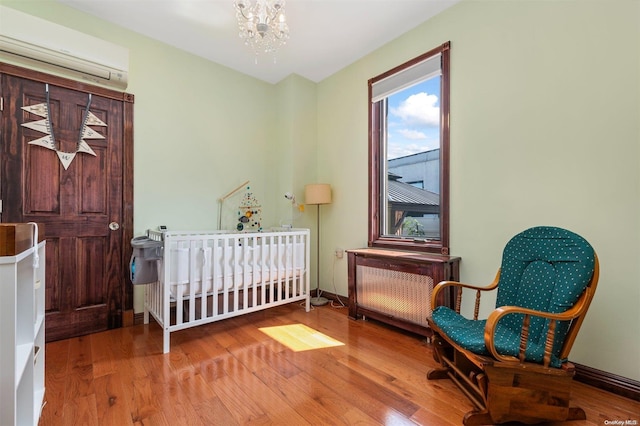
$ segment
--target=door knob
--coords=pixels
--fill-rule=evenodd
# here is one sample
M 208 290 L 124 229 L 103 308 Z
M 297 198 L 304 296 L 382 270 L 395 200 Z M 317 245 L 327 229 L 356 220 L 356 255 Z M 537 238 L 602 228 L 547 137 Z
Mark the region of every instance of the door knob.
M 109 229 L 113 231 L 115 231 L 119 229 L 120 227 L 120 225 L 116 222 L 111 222 L 109 225 Z

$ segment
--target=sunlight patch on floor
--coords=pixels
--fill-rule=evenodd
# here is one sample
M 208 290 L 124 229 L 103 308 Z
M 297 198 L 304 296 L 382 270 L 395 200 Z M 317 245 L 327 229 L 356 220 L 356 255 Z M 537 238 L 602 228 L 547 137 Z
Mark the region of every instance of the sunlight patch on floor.
M 286 325 L 260 328 L 259 330 L 266 334 L 270 337 L 294 351 L 303 351 L 344 345 L 345 344 L 328 336 L 314 329 L 302 324 L 292 324 Z

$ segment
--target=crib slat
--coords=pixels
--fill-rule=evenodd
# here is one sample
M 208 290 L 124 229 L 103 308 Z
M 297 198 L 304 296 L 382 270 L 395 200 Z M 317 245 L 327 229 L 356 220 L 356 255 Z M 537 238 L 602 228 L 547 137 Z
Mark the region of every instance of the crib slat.
M 212 302 L 211 317 L 214 317 L 219 314 L 221 309 L 219 297 L 216 295 L 220 294 L 220 289 L 224 288 L 224 275 L 225 271 L 224 266 L 224 240 L 222 240 L 218 234 L 212 238 Z
M 188 321 L 195 318 L 195 295 L 197 291 L 198 282 L 196 273 L 197 269 L 197 263 L 200 252 L 197 244 L 197 240 L 193 240 L 189 242 L 189 271 L 188 300 L 188 315 L 185 321 Z
M 250 240 L 248 237 L 244 237 L 242 245 L 242 255 L 241 259 L 242 265 L 242 306 L 243 308 L 247 308 L 249 306 L 248 301 L 248 296 L 249 292 L 247 290 L 249 283 L 251 279 L 251 272 L 249 266 L 251 252 L 250 247 Z
M 234 268 L 233 277 L 233 312 L 236 312 L 238 309 L 238 304 L 239 300 L 238 295 L 238 290 L 241 283 L 242 275 L 239 267 L 239 263 L 241 259 L 241 247 L 239 246 L 237 238 L 232 238 L 231 241 L 233 245 L 233 270 Z
M 229 263 L 229 253 L 230 249 L 229 245 L 229 241 L 226 237 L 223 240 L 223 245 L 224 249 L 222 254 L 223 268 L 222 282 L 223 282 L 221 291 L 222 297 L 222 314 L 227 314 L 229 311 L 229 299 L 228 295 L 229 287 L 231 279 L 230 279 L 232 272 L 232 267 Z
M 252 271 L 251 278 L 251 306 L 256 308 L 257 304 L 257 285 L 259 281 L 259 275 L 260 271 L 258 265 L 258 260 L 259 248 L 261 244 L 261 238 L 256 237 L 253 241 L 252 247 L 251 270 Z
M 208 286 L 208 280 L 211 260 L 208 258 L 209 248 L 206 240 L 201 240 L 202 248 L 202 255 L 201 278 L 202 282 L 201 297 L 199 297 L 200 313 L 199 319 L 207 318 L 209 316 L 207 308 L 207 303 L 208 297 L 207 295 L 209 291 Z
M 269 269 L 269 249 L 272 239 L 269 235 L 263 238 L 263 244 L 261 248 L 262 254 L 261 259 L 262 263 L 261 274 L 261 280 L 262 284 L 260 288 L 261 300 L 262 305 L 266 304 L 266 292 Z

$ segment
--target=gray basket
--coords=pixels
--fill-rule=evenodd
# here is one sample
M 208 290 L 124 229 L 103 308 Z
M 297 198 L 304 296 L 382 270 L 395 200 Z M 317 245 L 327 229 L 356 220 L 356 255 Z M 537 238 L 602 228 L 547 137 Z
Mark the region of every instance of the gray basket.
M 158 281 L 157 261 L 162 258 L 163 242 L 150 239 L 149 237 L 143 236 L 131 239 L 131 245 L 133 250 L 130 262 L 130 279 L 133 284 L 148 284 Z

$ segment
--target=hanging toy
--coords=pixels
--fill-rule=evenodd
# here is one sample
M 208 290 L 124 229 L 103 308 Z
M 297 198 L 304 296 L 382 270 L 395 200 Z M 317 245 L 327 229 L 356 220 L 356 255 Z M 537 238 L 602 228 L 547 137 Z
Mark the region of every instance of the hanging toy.
M 262 213 L 261 206 L 260 204 L 252 192 L 249 192 L 251 187 L 247 186 L 247 190 L 238 209 L 238 223 L 236 227 L 237 231 L 252 230 L 262 231 L 261 223 L 262 219 L 261 215 Z

